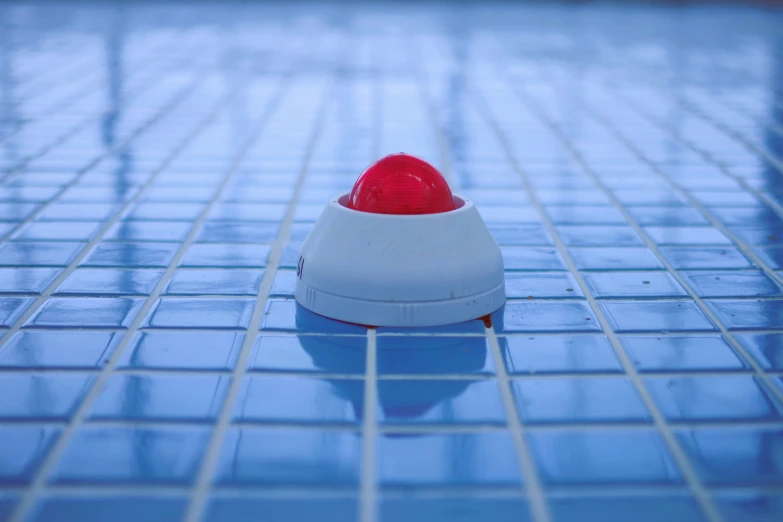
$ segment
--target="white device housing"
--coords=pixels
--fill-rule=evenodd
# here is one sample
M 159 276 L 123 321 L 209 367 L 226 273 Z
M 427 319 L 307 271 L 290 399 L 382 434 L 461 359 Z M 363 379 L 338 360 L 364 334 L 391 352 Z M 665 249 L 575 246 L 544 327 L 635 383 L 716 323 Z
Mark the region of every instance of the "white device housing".
M 393 215 L 362 212 L 347 207 L 348 194 L 330 201 L 301 246 L 297 270 L 296 299 L 301 306 L 315 313 L 341 321 L 374 326 L 422 327 L 455 323 L 486 316 L 500 308 L 505 303 L 504 269 L 501 251 L 472 202 L 455 196 L 456 209 L 449 212 L 419 215 Z

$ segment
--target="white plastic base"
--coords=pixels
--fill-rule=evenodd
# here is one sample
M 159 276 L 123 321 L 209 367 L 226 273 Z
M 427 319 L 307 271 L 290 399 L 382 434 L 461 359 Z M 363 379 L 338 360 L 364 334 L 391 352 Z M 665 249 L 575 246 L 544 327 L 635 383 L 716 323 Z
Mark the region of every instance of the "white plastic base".
M 437 214 L 403 216 L 365 213 L 346 208 L 347 195 L 330 202 L 301 247 L 297 273 L 296 301 L 314 313 L 342 321 L 375 326 L 421 327 L 455 323 L 485 316 L 500 308 L 505 301 L 502 254 L 471 201 L 454 197 L 458 207 L 455 211 Z

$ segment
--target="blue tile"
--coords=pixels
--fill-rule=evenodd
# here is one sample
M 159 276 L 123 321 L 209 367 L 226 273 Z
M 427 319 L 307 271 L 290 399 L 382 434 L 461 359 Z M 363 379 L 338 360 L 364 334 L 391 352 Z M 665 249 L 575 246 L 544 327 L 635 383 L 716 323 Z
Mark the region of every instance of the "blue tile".
M 142 497 L 134 495 L 130 496 L 105 497 L 95 498 L 86 497 L 48 496 L 38 501 L 33 510 L 28 522 L 61 522 L 65 521 L 80 522 L 104 522 L 108 520 L 115 522 L 135 522 L 143 520 L 147 522 L 179 522 L 183 518 L 187 505 L 187 500 L 183 498 L 168 498 Z
M 264 243 L 269 243 L 276 239 L 278 235 L 279 224 L 273 223 L 221 222 L 207 222 L 198 236 L 196 241 L 200 243 L 245 243 L 253 244 Z
M 36 211 L 39 205 L 33 204 L 11 203 L 0 203 L 0 221 L 20 222 L 25 220 Z
M 614 496 L 607 494 L 600 496 L 563 496 L 548 499 L 553 522 L 577 522 L 590 521 L 613 522 L 659 522 L 665 520 L 669 522 L 703 522 L 707 521 L 695 499 L 686 495 L 661 493 L 652 495 Z
M 61 484 L 176 484 L 185 485 L 193 483 L 210 436 L 209 428 L 186 427 L 180 428 L 158 428 L 94 427 L 86 426 L 78 429 L 50 478 L 50 483 Z
M 286 428 L 282 429 L 258 429 L 231 429 L 226 436 L 218 462 L 215 481 L 218 485 L 239 486 L 314 486 L 328 488 L 344 486 L 354 486 L 358 485 L 361 448 L 361 436 L 355 432 L 331 430 Z
M 783 226 L 776 224 L 771 225 L 749 226 L 732 226 L 730 231 L 734 234 L 741 240 L 751 245 L 757 246 L 757 245 L 780 246 L 783 241 Z
M 141 220 L 163 221 L 167 220 L 172 221 L 193 221 L 201 214 L 205 207 L 203 203 L 185 203 L 163 202 L 145 202 L 137 205 L 126 217 L 130 219 Z
M 565 424 L 603 422 L 619 423 L 628 422 L 652 422 L 634 387 L 629 379 L 594 377 L 596 378 L 568 378 L 526 379 L 514 381 L 512 385 L 518 409 L 524 423 L 537 424 Z
M 55 429 L 30 426 L 15 426 L 6 424 L 0 427 L 0 474 L 0 484 L 7 485 L 25 485 L 32 481 L 39 467 L 49 452 L 53 443 L 59 434 L 59 430 Z
M 299 256 L 300 244 L 298 243 L 290 243 L 285 245 L 281 254 L 281 257 L 278 264 L 279 268 L 296 268 L 297 266 Z
M 34 299 L 14 297 L 0 297 L 0 326 L 10 327 L 18 320 L 33 301 Z
M 118 361 L 118 368 L 136 369 L 196 371 L 231 371 L 234 367 L 245 335 L 233 332 L 189 332 L 145 331 L 136 335 Z
M 295 242 L 301 242 L 305 240 L 309 233 L 312 227 L 312 223 L 295 223 L 291 225 L 289 232 L 289 237 L 290 241 Z
M 95 220 L 109 220 L 121 208 L 118 204 L 104 203 L 78 203 L 56 202 L 51 205 L 42 212 L 38 219 L 48 221 L 72 221 Z
M 262 278 L 264 274 L 263 270 L 227 269 L 181 269 L 176 272 L 167 286 L 164 293 L 168 295 L 222 295 L 253 296 L 257 295 Z
M 667 272 L 604 272 L 584 274 L 584 280 L 593 296 L 597 298 L 627 298 L 631 297 L 644 298 L 673 297 L 683 297 L 688 295 L 679 283 Z
M 700 336 L 670 337 L 621 337 L 620 340 L 628 353 L 630 359 L 639 372 L 673 372 L 696 371 L 712 372 L 745 370 L 749 367 L 740 360 L 725 340 L 719 336 Z
M 164 374 L 144 376 L 115 374 L 110 377 L 102 389 L 89 414 L 89 419 L 107 419 L 137 421 L 161 420 L 166 421 L 210 422 L 216 419 L 220 411 L 230 383 L 230 377 L 215 375 L 168 375 Z
M 26 293 L 35 294 L 39 294 L 43 292 L 61 272 L 61 270 L 52 268 L 0 268 L 0 293 L 7 294 Z
M 233 417 L 234 421 L 247 421 L 267 423 L 340 424 L 356 424 L 361 422 L 364 392 L 364 381 L 359 379 L 320 379 L 309 377 L 283 376 L 252 376 L 244 379 L 234 408 Z
M 269 296 L 279 297 L 294 298 L 296 286 L 296 271 L 292 270 L 277 270 L 270 292 Z
M 505 225 L 491 224 L 488 227 L 496 241 L 501 247 L 506 246 L 551 246 L 552 242 L 548 234 L 542 226 L 537 224 L 527 225 Z
M 584 296 L 575 279 L 570 273 L 554 273 L 538 272 L 533 274 L 523 273 L 509 273 L 505 275 L 506 294 L 508 299 L 521 298 L 583 298 Z
M 101 187 L 81 186 L 77 185 L 66 190 L 61 197 L 61 201 L 66 202 L 105 202 L 107 201 L 120 203 L 125 202 L 133 198 L 139 190 L 133 187 Z
M 23 228 L 14 238 L 23 241 L 89 241 L 95 236 L 101 227 L 102 223 L 94 221 L 44 222 L 34 222 Z
M 481 216 L 485 223 L 497 224 L 535 223 L 539 221 L 539 213 L 535 208 L 528 206 L 522 206 L 517 204 L 504 206 L 498 205 L 479 205 L 477 208 Z
M 592 248 L 572 248 L 568 250 L 577 269 L 582 270 L 630 270 L 663 269 L 663 265 L 648 248 L 641 247 L 596 247 Z
M 0 222 L 0 237 L 4 237 L 10 234 L 15 231 L 18 227 L 18 225 L 14 223 L 8 223 Z
M 345 334 L 363 334 L 367 331 L 366 327 L 333 320 L 313 313 L 298 305 L 294 300 L 284 299 L 269 299 L 266 304 L 261 324 L 261 330 L 272 330 L 291 331 L 304 333 Z
M 625 218 L 617 209 L 611 206 L 588 206 L 566 205 L 559 206 L 551 205 L 547 205 L 545 209 L 552 222 L 557 225 L 607 225 L 626 224 Z
M 564 244 L 569 247 L 586 247 L 609 246 L 627 247 L 628 246 L 642 246 L 643 244 L 631 227 L 627 226 L 558 226 L 557 229 L 559 235 Z
M 222 497 L 212 499 L 207 506 L 204 522 L 258 522 L 259 513 L 263 513 L 264 520 L 271 522 L 277 522 L 315 520 L 333 521 L 352 520 L 358 511 L 358 502 L 356 498 L 337 498 L 300 495 L 291 498 L 259 497 L 255 498 L 239 497 Z
M 750 193 L 741 190 L 735 191 L 714 191 L 710 186 L 710 191 L 692 191 L 691 195 L 705 206 L 709 207 L 712 212 L 719 210 L 724 211 L 721 215 L 721 217 L 729 216 L 726 212 L 729 208 L 715 208 L 724 205 L 731 205 L 743 207 L 748 206 L 760 205 L 760 201 Z M 737 217 L 743 216 L 750 220 L 761 220 L 755 208 L 753 208 L 753 213 L 748 212 L 738 214 Z
M 669 210 L 673 211 L 685 203 L 685 199 L 674 191 L 664 188 L 659 190 L 630 190 L 626 189 L 614 191 L 614 195 L 619 201 L 625 205 L 653 205 L 662 210 L 662 211 Z M 632 206 L 629 211 L 634 209 Z
M 761 270 L 744 270 L 742 271 L 682 271 L 682 275 L 698 296 L 704 298 L 727 297 L 758 297 L 781 296 L 781 288 Z
M 10 519 L 18 503 L 18 497 L 14 495 L 2 494 L 0 497 L 0 520 L 6 521 Z
M 577 302 L 520 301 L 522 302 L 508 302 L 499 311 L 494 313 L 492 317 L 494 328 L 500 333 L 525 332 L 581 332 L 600 331 L 601 328 L 595 316 L 587 303 Z
M 121 340 L 122 334 L 106 332 L 56 331 L 23 331 L 15 334 L 0 350 L 0 367 L 7 368 L 46 369 L 99 369 L 106 363 Z
M 731 428 L 707 428 L 679 431 L 675 433 L 677 438 L 702 482 L 708 486 L 715 485 L 744 486 L 783 485 L 783 462 L 776 458 L 777 450 L 783 442 L 783 431 L 777 428 L 743 427 Z
M 103 269 L 79 268 L 70 274 L 56 290 L 55 295 L 112 295 L 116 296 L 133 295 L 147 296 L 152 292 L 156 284 L 164 274 L 164 270 L 132 269 Z
M 783 329 L 783 300 L 770 300 L 766 301 L 748 300 L 737 300 L 735 301 L 707 301 L 708 305 L 725 327 L 730 330 L 767 329 Z
M 143 323 L 143 327 L 154 328 L 201 328 L 205 329 L 224 328 L 247 328 L 252 314 L 255 303 L 255 299 L 231 299 L 165 298 L 157 301 L 150 310 Z
M 522 480 L 522 474 L 518 467 L 514 445 L 509 431 L 445 434 L 385 434 L 380 437 L 378 448 L 378 470 L 381 486 L 416 487 L 436 487 L 463 486 L 478 487 L 519 485 Z
M 752 250 L 761 260 L 764 263 L 771 269 L 778 270 L 783 268 L 783 248 L 773 247 L 757 247 Z
M 85 243 L 59 242 L 11 242 L 0 245 L 0 266 L 50 266 L 61 267 L 68 266 L 70 262 L 74 260 L 85 245 Z
M 549 248 L 542 248 L 511 246 L 503 246 L 501 250 L 503 257 L 505 271 L 516 270 L 524 271 L 551 270 L 567 270 L 566 266 L 561 256 L 557 250 Z
M 707 220 L 697 209 L 690 207 L 686 207 L 670 206 L 666 207 L 652 206 L 639 206 L 628 208 L 628 212 L 636 222 L 643 226 L 673 226 L 706 225 L 710 223 Z
M 694 301 L 626 301 L 604 302 L 600 305 L 615 332 L 659 332 L 682 331 L 712 331 L 716 329 L 707 317 L 699 308 Z
M 752 268 L 752 264 L 738 249 L 731 247 L 664 247 L 659 250 L 675 270 L 686 269 L 729 269 Z
M 184 241 L 192 227 L 192 223 L 188 222 L 160 221 L 148 221 L 128 220 L 114 224 L 104 237 L 104 240 L 111 241 L 122 241 L 126 242 L 147 241 L 174 242 Z
M 709 377 L 648 378 L 644 380 L 645 385 L 666 418 L 670 421 L 760 420 L 778 419 L 782 416 L 772 400 L 752 376 L 707 376 Z
M 0 387 L 3 391 L 0 401 L 0 419 L 9 420 L 67 420 L 72 417 L 82 400 L 91 387 L 94 379 L 88 374 L 67 374 L 45 373 L 40 374 L 24 373 L 2 373 L 0 377 Z
M 422 327 L 377 327 L 377 331 L 379 335 L 392 334 L 425 334 L 442 335 L 465 334 L 484 334 L 486 328 L 482 319 L 476 319 L 458 323 L 454 323 L 445 325 Z
M 365 371 L 367 340 L 365 336 L 316 336 L 312 335 L 302 336 L 263 334 L 255 340 L 248 364 L 248 371 L 306 372 L 363 375 Z M 381 371 L 379 358 L 378 372 Z
M 734 336 L 748 351 L 760 366 L 765 369 L 779 371 L 783 370 L 783 334 L 744 334 Z
M 528 434 L 531 450 L 543 484 L 547 486 L 586 485 L 592 486 L 613 485 L 624 486 L 636 484 L 660 485 L 682 483 L 682 478 L 657 430 L 636 430 L 608 429 L 585 431 L 536 431 Z
M 377 370 L 379 375 L 392 375 L 396 374 L 409 375 L 477 375 L 494 373 L 495 366 L 485 337 L 463 336 L 409 336 L 395 335 L 391 336 L 379 335 L 377 339 Z
M 732 242 L 719 231 L 712 227 L 645 227 L 645 231 L 648 235 L 656 244 L 661 245 L 728 245 Z
M 26 327 L 31 327 L 112 328 L 127 328 L 141 309 L 145 300 L 141 298 L 95 298 L 55 297 L 47 300 L 25 324 Z
M 269 203 L 261 205 L 253 203 L 222 203 L 214 207 L 207 218 L 213 221 L 232 221 L 241 222 L 245 221 L 256 222 L 282 222 L 289 204 L 284 203 L 279 204 Z
M 714 495 L 716 503 L 724 518 L 728 522 L 744 522 L 748 521 L 759 522 L 778 522 L 783 514 L 783 496 L 778 493 L 746 492 L 739 492 L 735 493 L 723 493 Z
M 511 374 L 536 374 L 621 372 L 622 368 L 608 340 L 603 336 L 584 336 L 508 337 L 498 337 L 502 352 L 506 354 L 507 371 Z
M 189 247 L 184 256 L 181 263 L 182 267 L 213 267 L 236 268 L 261 268 L 266 267 L 270 251 L 270 245 L 242 244 L 194 244 Z M 298 251 L 291 267 L 295 267 L 298 255 Z
M 586 205 L 609 205 L 610 201 L 606 194 L 597 190 L 572 190 L 568 187 L 549 190 L 545 189 L 536 190 L 536 194 L 543 203 L 548 205 L 553 204 Z
M 180 247 L 179 243 L 99 243 L 82 262 L 81 266 L 144 268 L 167 268 L 172 261 Z
M 521 498 L 505 496 L 484 496 L 472 498 L 465 496 L 460 496 L 440 498 L 427 495 L 403 497 L 382 497 L 379 509 L 380 522 L 401 522 L 448 521 L 471 522 L 485 522 L 490 520 L 494 522 L 531 522 L 533 518 L 529 511 L 527 502 Z
M 491 424 L 502 425 L 506 423 L 498 383 L 491 381 L 480 381 L 440 379 L 436 380 L 418 379 L 380 379 L 377 384 L 382 424 L 444 424 L 448 425 Z

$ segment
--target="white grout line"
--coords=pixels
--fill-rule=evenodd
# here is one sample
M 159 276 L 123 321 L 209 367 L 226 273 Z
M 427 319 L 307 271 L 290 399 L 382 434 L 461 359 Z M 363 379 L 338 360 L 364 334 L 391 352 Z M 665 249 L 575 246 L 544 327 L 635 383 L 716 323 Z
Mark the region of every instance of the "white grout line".
M 360 478 L 360 497 L 358 522 L 375 522 L 377 518 L 377 447 L 379 426 L 376 418 L 377 406 L 377 346 L 375 328 L 369 328 L 367 338 L 366 370 L 364 380 L 363 415 L 361 430 L 362 436 L 362 456 Z
M 333 81 L 325 86 L 323 98 L 318 113 L 315 118 L 312 133 L 305 147 L 304 157 L 293 194 L 288 206 L 278 238 L 273 247 L 264 277 L 259 287 L 255 305 L 240 352 L 234 367 L 232 381 L 225 399 L 217 422 L 212 431 L 209 444 L 205 454 L 191 494 L 184 522 L 198 522 L 202 519 L 212 487 L 212 482 L 218 463 L 224 439 L 232 423 L 231 419 L 235 403 L 238 399 L 244 377 L 263 315 L 267 298 L 276 274 L 278 263 L 290 236 L 294 213 L 306 180 L 311 156 L 320 136 L 326 116 L 326 112 L 331 99 L 330 95 L 333 90 Z
M 694 496 L 711 522 L 719 522 L 724 520 L 688 459 L 684 451 L 677 441 L 665 418 L 639 376 L 634 366 L 598 303 L 593 297 L 581 274 L 576 268 L 572 258 L 559 236 L 557 230 L 548 217 L 528 177 L 519 166 L 502 130 L 491 116 L 491 112 L 483 98 L 477 98 L 483 111 L 480 111 L 501 143 L 510 163 L 519 173 L 526 187 L 531 201 L 540 213 L 542 222 L 551 236 L 572 274 L 577 281 L 615 352 L 624 370 L 652 417 L 655 425 Z M 551 124 L 537 113 L 535 113 L 546 127 L 552 129 Z M 560 136 L 553 130 L 554 136 Z
M 533 519 L 537 522 L 547 522 L 551 519 L 543 489 L 535 464 L 534 458 L 527 443 L 524 426 L 516 406 L 511 385 L 505 368 L 505 364 L 498 340 L 493 327 L 485 329 L 491 351 L 497 370 L 497 383 L 499 387 L 505 414 L 508 423 L 507 427 L 513 439 L 521 472 L 523 476 L 523 490 L 528 492 Z

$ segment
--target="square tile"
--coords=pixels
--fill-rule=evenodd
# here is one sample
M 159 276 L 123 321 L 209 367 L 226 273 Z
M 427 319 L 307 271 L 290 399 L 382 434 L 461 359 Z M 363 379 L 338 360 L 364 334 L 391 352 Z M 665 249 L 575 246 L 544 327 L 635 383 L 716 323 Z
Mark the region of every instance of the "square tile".
M 712 331 L 717 330 L 707 317 L 699 308 L 695 302 L 684 300 L 680 301 L 624 301 L 602 302 L 600 305 L 615 332 L 662 332 L 685 331 Z
M 217 466 L 215 481 L 219 486 L 300 486 L 329 488 L 358 485 L 362 441 L 359 433 L 333 430 L 288 428 L 280 429 L 247 428 L 243 429 L 231 429 L 226 435 Z
M 677 226 L 700 225 L 708 225 L 709 223 L 705 217 L 696 209 L 692 207 L 676 206 L 637 206 L 627 208 L 628 212 L 639 225 L 646 226 Z
M 296 271 L 292 270 L 277 270 L 269 295 L 275 297 L 295 298 L 296 282 Z
M 577 269 L 582 270 L 630 270 L 665 269 L 663 265 L 650 250 L 644 247 L 584 247 L 580 248 L 570 248 L 569 253 Z
M 270 243 L 276 239 L 278 235 L 280 225 L 277 223 L 257 223 L 216 221 L 208 221 L 205 225 L 196 239 L 197 243 L 236 243 L 240 244 L 244 243 L 249 244 Z
M 144 320 L 143 327 L 152 328 L 190 328 L 213 329 L 225 328 L 232 329 L 247 328 L 255 305 L 255 299 L 228 299 L 164 298 L 156 301 Z
M 15 234 L 14 238 L 23 241 L 89 241 L 94 237 L 102 226 L 102 222 L 92 221 L 79 221 L 57 222 L 38 221 L 31 223 L 22 229 L 19 233 Z
M 358 500 L 354 497 L 338 498 L 314 496 L 310 497 L 305 495 L 293 497 L 252 497 L 232 496 L 213 498 L 208 504 L 203 522 L 258 522 L 258 513 L 264 513 L 264 520 L 278 522 L 321 519 L 319 520 L 333 521 L 352 520 L 358 511 Z
M 779 428 L 745 427 L 738 426 L 730 428 L 705 428 L 677 431 L 675 435 L 689 459 L 702 483 L 708 486 L 718 485 L 735 486 L 778 486 L 783 484 L 783 463 L 772 456 L 783 442 L 783 432 Z
M 730 230 L 734 234 L 742 241 L 750 245 L 757 246 L 761 245 L 772 246 L 780 246 L 783 242 L 783 227 L 776 223 L 769 225 L 765 224 L 758 226 L 731 226 Z
M 568 270 L 561 256 L 557 250 L 550 248 L 543 248 L 512 246 L 505 246 L 500 248 L 503 256 L 504 268 L 507 271 L 518 270 L 523 271 L 554 270 Z
M 512 375 L 595 373 L 614 373 L 621 372 L 622 368 L 607 338 L 603 336 L 593 335 L 578 336 L 513 337 L 499 337 L 501 352 L 505 354 L 507 370 Z
M 45 369 L 97 369 L 102 367 L 109 359 L 122 338 L 123 334 L 107 332 L 67 331 L 22 331 L 15 334 L 0 351 L 0 367 L 6 368 Z
M 136 295 L 147 296 L 151 294 L 157 283 L 164 274 L 164 270 L 134 269 L 117 269 L 79 268 L 71 273 L 60 285 L 54 294 L 61 295 L 130 296 Z
M 296 268 L 298 261 L 301 243 L 289 243 L 284 246 L 278 265 L 279 268 Z
M 181 221 L 195 221 L 203 211 L 206 205 L 202 203 L 149 202 L 144 202 L 136 205 L 126 216 L 126 218 L 137 220 L 143 220 L 162 221 L 166 220 Z
M 552 222 L 557 225 L 613 225 L 620 224 L 625 225 L 626 221 L 624 217 L 617 209 L 612 206 L 602 205 L 546 205 L 545 210 Z
M 731 271 L 725 270 L 723 271 L 683 271 L 681 274 L 699 297 L 706 298 L 731 297 L 760 297 L 781 296 L 781 287 L 760 270 L 737 270 Z
M 783 371 L 783 334 L 744 334 L 734 336 L 748 351 L 758 364 L 766 370 Z
M 748 369 L 747 365 L 742 361 L 723 338 L 719 336 L 691 336 L 677 337 L 668 336 L 664 337 L 619 337 L 621 341 L 638 372 L 686 372 L 699 371 L 710 372 L 739 371 Z
M 776 493 L 753 492 L 724 493 L 715 495 L 716 502 L 726 522 L 743 522 L 751 520 L 755 522 L 777 522 L 783 512 L 783 495 Z
M 42 421 L 69 420 L 75 412 L 84 397 L 92 386 L 94 378 L 89 374 L 25 373 L 14 373 L 0 373 L 0 389 L 4 390 L 0 398 L 0 419 L 6 420 Z
M 60 432 L 58 429 L 21 425 L 12 425 L 6 424 L 0 427 L 0 482 L 6 485 L 25 485 L 31 483 L 39 467 L 43 462 Z
M 248 364 L 247 371 L 306 372 L 364 375 L 367 345 L 367 336 L 343 336 L 331 335 L 327 336 L 309 335 L 304 336 L 278 335 L 264 333 L 255 340 Z M 380 359 L 377 371 L 380 371 Z
M 653 522 L 665 520 L 669 522 L 703 522 L 707 521 L 695 499 L 686 494 L 666 493 L 643 495 L 631 495 L 613 496 L 607 492 L 607 494 L 592 496 L 578 496 L 574 495 L 549 497 L 550 514 L 556 522 L 580 522 L 590 520 L 605 522 Z
M 632 246 L 642 246 L 643 244 L 631 227 L 627 226 L 560 226 L 556 227 L 561 239 L 566 246 L 571 247 L 586 247 L 609 246 L 625 247 Z
M 512 486 L 519 485 L 522 480 L 522 474 L 518 466 L 511 434 L 507 431 L 470 433 L 398 435 L 392 433 L 381 435 L 378 447 L 378 472 L 381 486 L 410 487 L 445 487 L 456 486 L 469 487 Z
M 364 393 L 364 381 L 360 379 L 321 379 L 310 377 L 282 376 L 249 376 L 243 380 L 233 413 L 233 420 L 267 423 L 340 424 L 357 424 L 361 422 Z
M 528 434 L 529 444 L 542 481 L 545 486 L 566 486 L 577 485 L 594 486 L 661 485 L 682 483 L 682 478 L 664 442 L 656 430 L 638 430 L 606 429 L 585 431 L 536 431 Z
M 158 242 L 180 242 L 186 239 L 192 227 L 192 223 L 185 221 L 149 221 L 128 220 L 121 221 L 112 226 L 104 237 L 104 241 L 143 242 L 143 241 Z
M 49 206 L 40 214 L 39 219 L 43 221 L 73 221 L 96 220 L 108 220 L 118 212 L 121 208 L 119 204 L 105 203 L 79 203 L 55 202 Z
M 233 332 L 208 331 L 196 332 L 145 331 L 136 334 L 118 361 L 118 368 L 155 370 L 206 371 L 232 371 L 236 363 L 244 338 L 244 334 Z
M 428 495 L 419 496 L 382 497 L 379 508 L 379 521 L 384 522 L 438 521 L 485 522 L 490 520 L 494 522 L 533 522 L 527 503 L 524 499 L 512 496 L 489 496 L 483 495 L 479 497 L 457 496 L 435 497 Z
M 283 220 L 288 207 L 288 203 L 266 203 L 261 205 L 254 203 L 222 203 L 215 206 L 210 212 L 208 218 L 213 221 L 260 222 L 279 222 Z
M 59 269 L 53 268 L 0 268 L 0 293 L 5 294 L 39 294 L 46 290 L 51 283 L 63 272 Z
M 765 263 L 770 269 L 776 270 L 783 269 L 783 248 L 777 247 L 756 247 L 751 250 Z
M 244 244 L 213 243 L 209 244 L 194 244 L 189 247 L 179 266 L 196 268 L 201 267 L 242 268 L 261 268 L 266 267 L 270 251 L 270 245 Z M 295 259 L 292 266 L 296 267 L 296 259 Z
M 687 293 L 671 274 L 664 272 L 602 272 L 584 274 L 584 280 L 593 296 L 597 298 L 627 298 L 631 297 L 644 298 L 673 297 L 686 297 Z
M 529 424 L 569 424 L 590 422 L 630 423 L 651 422 L 651 418 L 629 379 L 592 377 L 594 378 L 565 378 L 529 379 L 515 380 L 512 385 L 518 409 L 523 422 Z
M 645 227 L 644 230 L 653 241 L 659 245 L 730 245 L 731 241 L 718 230 L 712 227 L 686 227 Z
M 377 371 L 379 375 L 475 375 L 492 374 L 496 371 L 486 337 L 470 336 L 452 336 L 446 335 L 428 336 L 378 335 L 377 340 Z
M 82 426 L 74 435 L 50 478 L 50 484 L 170 484 L 191 485 L 195 479 L 210 436 L 209 428 L 185 427 L 181 428 L 109 427 Z
M 552 246 L 552 241 L 542 225 L 537 224 L 525 225 L 509 225 L 489 224 L 488 228 L 498 244 L 502 247 L 507 246 Z
M 78 255 L 86 243 L 68 242 L 8 242 L 0 246 L 0 266 L 20 266 L 24 267 L 39 266 L 64 267 L 69 265 Z
M 89 418 L 96 420 L 104 419 L 134 421 L 148 421 L 152 420 L 194 422 L 214 422 L 218 416 L 230 384 L 230 377 L 214 375 L 130 375 L 112 374 L 104 385 L 89 414 Z
M 59 327 L 82 328 L 128 328 L 144 304 L 144 298 L 104 298 L 82 297 L 54 297 L 48 299 L 25 323 L 24 327 Z
M 264 270 L 235 269 L 216 269 L 181 269 L 177 270 L 166 287 L 164 294 L 169 295 L 221 295 L 256 296 L 264 274 Z
M 557 273 L 538 272 L 534 273 L 509 273 L 505 275 L 505 285 L 507 298 L 511 299 L 518 298 L 583 298 L 584 296 L 574 277 L 569 273 Z
M 601 327 L 588 304 L 583 302 L 512 301 L 505 304 L 503 308 L 493 314 L 492 319 L 495 330 L 500 333 L 527 332 L 531 333 L 540 332 L 583 332 L 600 331 Z
M 266 302 L 264 314 L 261 321 L 261 330 L 276 330 L 303 333 L 344 334 L 363 334 L 367 332 L 367 327 L 337 321 L 315 314 L 298 305 L 293 299 L 270 299 Z
M 750 268 L 754 265 L 735 247 L 664 247 L 659 250 L 675 270 L 708 269 L 733 269 Z
M 93 522 L 104 522 L 108 520 L 115 522 L 133 522 L 144 520 L 159 522 L 178 522 L 183 518 L 187 505 L 187 500 L 183 498 L 162 498 L 134 496 L 83 497 L 79 496 L 70 497 L 57 495 L 44 497 L 37 502 L 29 519 L 30 522 L 60 522 L 64 521 Z
M 167 268 L 173 260 L 180 247 L 180 243 L 117 243 L 105 242 L 97 244 L 81 263 L 81 266 L 102 267 L 154 268 Z
M 753 300 L 734 300 L 730 301 L 705 301 L 709 307 L 728 330 L 777 329 L 783 329 L 783 300 L 769 300 L 765 301 Z

